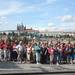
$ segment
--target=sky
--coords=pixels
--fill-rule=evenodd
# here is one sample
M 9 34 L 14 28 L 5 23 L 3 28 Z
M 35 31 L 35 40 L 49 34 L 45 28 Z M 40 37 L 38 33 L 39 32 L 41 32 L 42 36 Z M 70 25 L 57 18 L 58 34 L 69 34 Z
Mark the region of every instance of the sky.
M 32 27 L 33 29 L 37 29 L 41 31 L 75 31 L 75 0 L 0 0 L 0 31 L 7 30 L 15 30 L 17 26 L 17 24 L 22 24 L 22 23 L 28 27 L 26 28 L 30 28 Z

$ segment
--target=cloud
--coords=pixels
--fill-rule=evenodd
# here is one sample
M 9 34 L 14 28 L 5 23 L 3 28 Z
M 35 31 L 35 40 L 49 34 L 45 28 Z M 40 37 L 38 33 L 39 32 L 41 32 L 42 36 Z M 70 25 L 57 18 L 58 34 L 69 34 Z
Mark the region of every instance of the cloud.
M 74 31 L 75 33 L 75 23 L 62 23 L 61 25 L 60 23 L 59 29 L 60 27 L 64 29 L 64 31 Z
M 48 26 L 47 30 L 50 31 L 57 31 L 57 25 L 55 23 L 51 22 L 50 22 L 46 25 Z
M 59 27 L 56 25 L 52 26 L 49 26 L 47 29 L 47 31 L 64 31 L 64 28 L 60 27 Z
M 53 32 L 51 31 L 55 32 L 53 31 L 58 32 L 70 32 L 75 31 L 75 23 L 62 23 L 58 25 L 54 24 L 56 23 L 49 22 L 46 27 L 45 29 L 45 27 L 41 28 L 39 28 L 40 31 L 44 31 Z
M 40 14 L 40 16 L 45 17 L 49 16 L 49 13 L 47 12 L 42 12 L 42 14 Z
M 62 16 L 58 16 L 57 19 L 59 20 L 60 24 L 58 27 L 58 29 L 62 29 L 64 31 L 75 31 L 75 16 L 71 15 L 66 15 Z M 60 23 L 60 21 L 61 21 L 61 22 Z
M 18 1 L 11 1 L 9 2 L 9 5 L 6 4 L 6 6 L 5 5 L 3 9 L 0 9 L 0 16 L 6 16 L 6 15 L 10 15 L 15 13 L 16 14 L 16 13 L 22 13 L 22 12 L 30 12 L 30 11 L 32 12 L 32 11 L 35 11 L 35 10 L 37 11 L 40 10 L 37 6 L 34 5 L 29 5 L 29 4 L 27 4 L 25 5 L 25 3 L 22 2 L 18 2 Z M 36 9 L 37 9 L 37 10 Z
M 43 2 L 37 5 L 41 6 L 44 6 L 51 5 L 57 1 L 58 0 L 43 0 Z
M 57 1 L 58 0 L 46 0 L 46 4 L 51 4 Z
M 65 13 L 67 13 L 71 10 L 69 8 L 64 8 Z
M 54 23 L 48 23 L 49 28 L 50 27 L 54 25 Z
M 57 31 L 64 31 L 64 27 L 59 26 L 59 27 L 55 24 L 51 22 L 49 22 L 46 26 L 46 27 L 39 28 L 35 28 L 38 29 L 40 31 L 46 31 L 51 32 L 54 31 L 52 32 Z
M 4 16 L 16 13 L 19 13 L 26 12 L 24 13 L 29 12 L 35 12 L 43 10 L 44 9 L 40 9 L 42 8 L 40 4 L 26 4 L 22 2 L 14 1 L 9 1 L 9 4 L 7 6 L 7 2 L 5 6 L 1 6 L 4 8 L 1 9 L 0 7 L 0 16 Z
M 0 19 L 0 25 L 4 25 L 8 24 L 7 17 L 3 16 L 1 16 Z
M 12 0 L 14 1 L 9 0 L 11 1 L 7 0 L 6 3 L 4 1 L 4 6 L 1 5 L 2 9 L 0 7 L 0 16 L 4 16 L 9 15 L 15 13 L 29 12 L 34 12 L 41 11 L 45 10 L 44 6 L 49 5 L 55 2 L 57 0 L 44 0 L 38 3 L 39 2 L 31 4 L 28 2 L 29 3 L 25 3 L 26 1 L 23 2 L 23 1 Z M 44 14 L 44 15 L 48 15 L 46 14 L 48 13 Z M 2 3 L 3 3 L 3 2 L 2 1 Z
M 23 4 L 19 2 L 14 1 L 10 1 L 8 5 L 7 6 L 7 2 L 5 6 L 2 6 L 5 8 L 0 9 L 0 16 L 4 16 L 9 15 L 13 13 L 17 13 L 21 11 L 23 6 Z
M 58 16 L 57 18 L 63 22 L 67 22 L 65 23 L 70 22 L 68 23 L 72 22 L 75 22 L 75 16 L 70 15 L 67 15 L 63 16 Z

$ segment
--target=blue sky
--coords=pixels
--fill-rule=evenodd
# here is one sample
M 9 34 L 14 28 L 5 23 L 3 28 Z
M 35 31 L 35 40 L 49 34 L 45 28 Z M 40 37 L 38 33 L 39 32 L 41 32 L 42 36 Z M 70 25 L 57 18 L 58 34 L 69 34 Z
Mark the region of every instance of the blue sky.
M 48 31 L 75 31 L 75 0 L 0 0 L 0 31 L 5 30 L 12 30 L 16 29 L 17 24 L 19 23 L 19 24 L 23 23 L 25 25 L 29 28 L 37 29 L 41 31 L 45 30 Z

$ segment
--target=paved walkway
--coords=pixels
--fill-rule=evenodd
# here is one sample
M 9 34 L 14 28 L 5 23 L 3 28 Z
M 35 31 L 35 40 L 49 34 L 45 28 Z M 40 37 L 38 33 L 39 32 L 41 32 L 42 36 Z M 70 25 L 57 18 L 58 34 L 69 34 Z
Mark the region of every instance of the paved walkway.
M 69 71 L 67 72 L 74 71 L 75 71 L 75 64 L 71 64 L 57 65 L 43 64 L 23 64 L 11 62 L 12 63 L 8 62 L 0 62 L 0 74 L 13 73 L 42 73 L 55 72 L 65 72 Z

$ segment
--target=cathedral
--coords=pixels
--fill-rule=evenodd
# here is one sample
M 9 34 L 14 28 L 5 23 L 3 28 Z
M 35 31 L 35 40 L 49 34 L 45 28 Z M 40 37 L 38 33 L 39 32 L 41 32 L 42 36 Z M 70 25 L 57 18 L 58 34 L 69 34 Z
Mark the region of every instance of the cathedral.
M 26 26 L 25 26 L 22 24 L 17 24 L 17 30 L 20 31 L 26 30 Z

